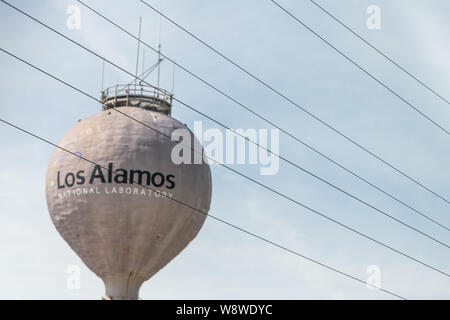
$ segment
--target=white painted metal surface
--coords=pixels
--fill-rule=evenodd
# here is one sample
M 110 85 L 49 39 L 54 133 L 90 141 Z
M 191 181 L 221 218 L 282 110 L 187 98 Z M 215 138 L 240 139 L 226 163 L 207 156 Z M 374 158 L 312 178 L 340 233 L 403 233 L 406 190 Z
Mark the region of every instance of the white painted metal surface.
M 208 163 L 174 165 L 171 160 L 171 150 L 175 143 L 134 121 L 112 110 L 107 110 L 79 122 L 64 135 L 59 145 L 106 168 L 96 168 L 93 164 L 58 149 L 54 151 L 49 164 L 46 180 L 46 192 L 48 208 L 55 226 L 62 236 L 88 267 L 104 281 L 107 296 L 113 299 L 138 299 L 140 285 L 157 272 L 181 252 L 198 233 L 206 216 L 167 198 L 171 197 L 205 212 L 209 210 L 211 195 L 211 175 Z M 123 107 L 119 110 L 170 136 L 174 129 L 185 127 L 182 123 L 166 115 L 134 107 Z M 160 192 L 156 193 L 139 185 L 139 175 L 143 184 Z M 133 175 L 133 185 L 129 181 Z

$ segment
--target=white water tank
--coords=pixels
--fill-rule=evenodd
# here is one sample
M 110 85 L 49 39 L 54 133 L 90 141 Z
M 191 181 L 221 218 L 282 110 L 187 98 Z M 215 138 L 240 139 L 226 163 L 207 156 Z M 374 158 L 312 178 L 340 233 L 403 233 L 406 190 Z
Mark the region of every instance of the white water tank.
M 46 195 L 48 208 L 56 229 L 87 266 L 104 281 L 107 297 L 113 299 L 138 299 L 140 285 L 161 269 L 184 249 L 197 234 L 202 226 L 206 216 L 188 207 L 197 208 L 205 213 L 209 211 L 211 196 L 211 173 L 207 163 L 175 165 L 171 159 L 172 148 L 178 143 L 111 109 L 104 106 L 104 111 L 82 120 L 75 124 L 63 137 L 58 145 L 76 153 L 76 157 L 56 148 L 50 160 L 46 178 Z M 170 137 L 172 131 L 187 127 L 167 114 L 139 107 L 119 106 L 118 110 Z M 97 166 L 81 158 L 93 161 Z M 178 203 L 171 198 L 188 205 Z

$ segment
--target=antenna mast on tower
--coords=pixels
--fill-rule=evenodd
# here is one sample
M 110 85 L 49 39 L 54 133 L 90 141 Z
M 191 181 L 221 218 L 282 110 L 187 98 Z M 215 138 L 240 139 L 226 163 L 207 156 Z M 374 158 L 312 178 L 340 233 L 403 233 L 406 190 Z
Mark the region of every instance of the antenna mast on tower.
M 115 86 L 107 88 L 101 92 L 102 110 L 107 110 L 111 108 L 122 107 L 137 107 L 149 110 L 163 113 L 170 116 L 171 112 L 173 96 L 172 93 L 160 88 L 160 65 L 163 60 L 161 53 L 161 16 L 159 17 L 158 38 L 158 61 L 150 67 L 146 69 L 145 64 L 145 48 L 142 49 L 142 74 L 139 76 L 140 50 L 142 23 L 142 16 L 139 20 L 139 26 L 136 63 L 136 71 L 131 82 L 127 84 L 116 84 Z M 154 86 L 144 81 L 155 69 L 158 69 L 157 82 L 157 86 Z M 102 76 L 102 84 L 103 82 L 103 74 Z M 173 90 L 173 82 L 172 84 L 172 92 Z
M 135 81 L 135 91 L 136 89 L 137 79 L 138 75 L 139 57 L 140 44 L 141 40 L 140 41 L 141 35 L 141 29 L 142 21 L 142 17 L 140 17 L 139 22 L 138 42 L 137 49 L 136 69 L 134 83 Z
M 101 91 L 103 91 L 104 87 L 104 81 L 105 65 L 105 61 L 106 60 L 102 59 L 102 68 L 101 83 Z
M 161 60 L 161 15 L 159 15 L 158 35 L 158 62 L 162 61 Z M 158 65 L 157 86 L 159 89 L 160 85 L 160 63 Z M 162 6 L 162 0 L 160 0 L 159 7 L 160 12 L 161 12 Z

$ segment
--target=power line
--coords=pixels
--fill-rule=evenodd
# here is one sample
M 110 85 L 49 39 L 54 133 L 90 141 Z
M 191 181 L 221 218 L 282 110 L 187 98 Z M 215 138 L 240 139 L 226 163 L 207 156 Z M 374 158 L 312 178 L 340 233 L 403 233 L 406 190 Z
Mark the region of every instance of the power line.
M 427 115 L 426 114 L 404 98 L 399 94 L 384 83 L 349 57 L 335 46 L 328 41 L 307 25 L 296 16 L 282 6 L 274 0 L 268 0 L 273 3 L 288 15 L 328 45 L 350 62 L 368 76 L 374 80 L 387 90 L 406 104 L 420 115 L 426 119 L 447 134 L 450 135 L 450 131 L 449 131 Z
M 302 258 L 319 265 L 327 269 L 335 272 L 346 277 L 361 283 L 366 284 L 365 281 L 319 261 L 311 258 L 298 252 L 288 248 L 282 245 L 245 229 L 208 213 L 183 202 L 172 197 L 164 197 L 168 199 L 193 210 L 197 213 L 202 214 L 243 233 L 260 240 L 266 243 Z M 31 132 L 0 118 L 0 121 L 9 126 L 29 135 L 37 139 L 55 147 L 74 156 L 88 162 L 105 170 L 109 169 L 103 166 L 102 166 L 91 160 L 70 151 Z M 405 300 L 407 299 L 386 289 L 375 286 L 374 287 L 384 292 L 401 299 Z M 158 191 L 144 184 L 139 184 L 140 186 L 156 192 Z M 116 175 L 118 174 L 116 170 L 111 171 Z
M 278 129 L 306 147 L 333 163 L 352 175 L 401 204 L 435 224 L 448 231 L 450 231 L 448 227 L 401 200 L 385 191 L 339 163 L 316 149 L 266 118 L 257 113 L 253 110 L 200 77 L 181 65 L 140 39 L 135 37 L 134 35 L 117 24 L 94 9 L 79 1 L 83 5 L 90 10 L 118 28 L 125 33 L 139 41 L 143 44 L 169 61 L 211 88 L 218 92 L 243 108 L 252 114 Z M 356 200 L 362 202 L 345 191 L 329 183 L 316 175 L 302 168 L 281 156 L 274 154 L 289 164 L 311 175 L 338 190 L 345 193 Z M 225 128 L 231 130 L 230 128 L 220 122 L 175 98 L 174 99 L 186 107 L 208 119 Z M 252 143 L 256 143 L 250 140 L 240 134 L 238 134 Z M 361 202 L 370 206 L 377 211 L 380 211 L 367 203 Z M 86 48 L 70 39 L 69 40 L 86 49 Z M 36 21 L 47 27 L 49 27 L 39 21 Z M 267 151 L 274 153 L 270 150 L 263 147 Z M 65 36 L 56 31 L 59 34 L 67 39 Z M 31 17 L 30 17 L 32 20 L 37 20 Z M 150 85 L 149 83 L 145 82 L 146 84 Z
M 279 157 L 289 164 L 306 173 L 352 198 L 357 201 L 380 213 L 394 221 L 422 235 L 450 249 L 449 245 L 433 237 L 410 225 L 394 217 L 372 205 L 336 186 L 326 180 L 303 168 L 287 159 L 284 158 L 252 140 L 236 131 L 229 128 L 216 120 L 204 115 L 204 116 L 227 129 L 232 131 L 243 138 L 261 148 Z M 135 82 L 140 81 L 160 91 L 160 89 L 151 85 L 151 84 L 140 78 L 134 75 L 130 72 L 93 51 L 61 33 L 55 29 L 51 27 L 21 10 L 11 5 L 9 5 L 13 8 L 43 26 L 82 48 L 92 54 L 122 71 L 135 78 Z M 259 185 L 275 193 L 279 193 L 251 178 L 236 171 L 227 166 L 223 166 L 226 168 Z M 177 101 L 198 113 L 203 114 L 194 108 L 177 99 Z M 167 135 L 166 138 L 171 139 Z M 6 2 L 2 0 L 0 1 Z
M 238 171 L 219 162 L 212 158 L 207 156 L 191 147 L 190 148 L 195 152 L 201 153 L 204 156 L 210 160 L 230 170 L 243 177 L 248 179 L 270 191 L 309 211 L 322 217 L 373 242 L 409 259 L 413 261 L 450 278 L 450 274 L 443 271 L 424 262 L 405 253 L 367 235 L 316 210 L 278 191 L 259 182 L 252 178 L 246 176 Z M 57 77 L 10 52 L 0 47 L 0 51 L 1 51 L 38 71 L 71 88 L 87 97 L 88 97 L 102 104 L 103 102 L 89 94 Z M 170 139 L 170 136 L 169 136 L 121 111 L 116 108 L 111 108 L 120 114 L 125 116 L 134 121 L 141 124 L 166 138 Z
M 403 176 L 448 204 L 450 204 L 450 200 L 434 191 L 406 173 L 388 162 L 356 141 L 326 122 L 322 120 L 317 116 L 288 97 L 270 85 L 266 82 L 249 71 L 233 60 L 229 58 L 219 51 L 198 37 L 188 30 L 177 23 L 172 19 L 165 15 L 161 12 L 144 1 L 140 0 L 144 4 L 157 13 L 202 44 L 246 74 L 287 101 L 294 106 L 298 108 L 334 132 L 381 162 Z M 87 8 L 101 16 L 99 13 L 79 0 L 75 0 Z M 103 16 L 108 21 L 113 24 L 115 23 Z M 124 30 L 120 26 L 116 25 L 119 28 L 128 33 L 128 32 Z
M 446 103 L 450 105 L 450 102 L 435 90 L 415 76 L 391 58 L 376 47 L 347 25 L 339 19 L 328 10 L 323 7 L 313 0 L 308 0 L 311 2 L 317 7 L 324 12 L 334 20 L 349 31 L 358 38 L 390 62 L 417 82 L 427 89 L 429 91 Z

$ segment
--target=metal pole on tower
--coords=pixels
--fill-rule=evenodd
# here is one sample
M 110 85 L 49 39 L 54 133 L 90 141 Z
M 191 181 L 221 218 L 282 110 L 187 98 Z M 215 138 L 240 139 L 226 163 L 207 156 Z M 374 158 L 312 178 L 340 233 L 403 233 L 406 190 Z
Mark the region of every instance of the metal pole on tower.
M 138 42 L 137 49 L 136 69 L 134 83 L 135 81 L 135 91 L 136 93 L 136 88 L 138 73 L 139 57 L 140 43 L 141 33 L 142 17 L 140 17 L 139 22 Z
M 142 57 L 142 74 L 144 74 L 145 70 L 145 48 L 143 48 Z
M 102 68 L 101 83 L 101 91 L 103 91 L 104 85 L 104 81 L 105 65 L 105 61 L 106 60 L 102 59 Z
M 159 19 L 158 34 L 158 61 L 159 63 L 161 59 L 161 15 L 159 15 Z M 160 86 L 160 63 L 158 65 L 157 85 L 158 89 Z M 160 0 L 159 10 L 162 12 L 162 0 Z
M 175 64 L 173 64 L 173 68 L 172 81 L 172 88 L 171 93 L 173 96 L 174 92 L 175 78 Z

